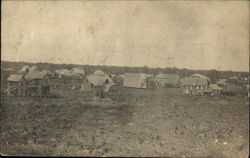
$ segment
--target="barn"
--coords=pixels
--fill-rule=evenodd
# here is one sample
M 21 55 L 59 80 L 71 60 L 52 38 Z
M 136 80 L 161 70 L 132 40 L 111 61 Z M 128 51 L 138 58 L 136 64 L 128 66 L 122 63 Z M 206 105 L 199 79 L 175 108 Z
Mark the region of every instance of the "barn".
M 173 87 L 178 87 L 179 82 L 180 78 L 178 74 L 161 74 L 163 73 L 156 75 L 153 79 L 157 87 L 164 87 L 168 86 Z
M 146 74 L 142 73 L 126 73 L 124 77 L 124 82 L 123 87 L 132 88 L 147 88 L 147 79 Z

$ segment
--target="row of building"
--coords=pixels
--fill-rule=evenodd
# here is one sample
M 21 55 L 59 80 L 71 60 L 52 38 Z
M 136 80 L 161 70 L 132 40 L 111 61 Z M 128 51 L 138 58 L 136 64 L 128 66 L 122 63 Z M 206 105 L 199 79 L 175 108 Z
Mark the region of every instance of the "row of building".
M 7 94 L 10 96 L 44 96 L 51 95 L 55 91 L 58 84 L 58 80 L 54 80 L 57 78 L 61 79 L 66 77 L 71 81 L 77 81 L 80 91 L 86 91 L 93 92 L 93 96 L 104 98 L 111 93 L 115 92 L 118 86 L 126 88 L 148 88 L 153 85 L 155 87 L 180 87 L 183 89 L 183 93 L 187 94 L 202 95 L 207 93 L 211 93 L 216 95 L 221 93 L 221 90 L 227 86 L 227 83 L 231 83 L 235 84 L 239 83 L 248 86 L 248 78 L 244 80 L 240 80 L 236 77 L 231 77 L 227 79 L 219 79 L 216 84 L 212 84 L 209 78 L 201 74 L 196 73 L 186 77 L 182 78 L 177 74 L 165 74 L 161 73 L 155 76 L 143 73 L 128 73 L 120 75 L 106 74 L 100 70 L 96 70 L 93 74 L 87 75 L 85 71 L 79 68 L 73 68 L 70 70 L 66 69 L 56 70 L 53 74 L 50 70 L 45 70 L 39 71 L 36 66 L 28 67 L 30 66 L 24 66 L 19 72 L 18 74 L 11 74 L 7 80 Z M 77 82 L 72 82 L 74 89 L 76 88 L 75 83 Z

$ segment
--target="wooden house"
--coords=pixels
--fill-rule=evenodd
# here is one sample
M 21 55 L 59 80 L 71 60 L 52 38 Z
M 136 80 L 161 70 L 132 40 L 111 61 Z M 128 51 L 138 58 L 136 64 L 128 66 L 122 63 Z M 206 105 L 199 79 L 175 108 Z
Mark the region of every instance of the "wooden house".
M 196 94 L 203 95 L 206 90 L 208 90 L 209 83 L 207 79 L 205 78 L 189 77 L 185 77 L 185 78 L 181 80 L 181 84 L 183 88 L 185 94 Z
M 124 80 L 123 87 L 132 88 L 147 88 L 147 79 L 146 74 L 140 73 L 126 73 L 124 77 Z
M 102 85 L 110 85 L 114 84 L 111 78 L 107 75 L 90 75 L 86 77 L 81 86 L 81 89 L 79 90 L 84 91 L 92 91 L 95 86 Z
M 7 95 L 10 96 L 26 96 L 26 88 L 27 82 L 24 77 L 25 76 L 17 74 L 14 74 L 10 75 L 7 79 Z
M 55 88 L 51 78 L 48 74 L 40 71 L 30 71 L 25 77 L 25 78 L 27 81 L 26 92 L 27 90 L 27 96 L 50 96 L 51 94 L 51 89 Z

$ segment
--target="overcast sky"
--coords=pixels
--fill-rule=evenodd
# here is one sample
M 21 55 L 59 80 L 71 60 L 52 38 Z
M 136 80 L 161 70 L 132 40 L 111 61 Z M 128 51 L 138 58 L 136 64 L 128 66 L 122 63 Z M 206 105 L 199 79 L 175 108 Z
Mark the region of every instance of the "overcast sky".
M 243 71 L 249 71 L 249 2 L 245 1 L 225 1 L 221 2 L 217 1 L 194 1 L 190 2 L 178 1 L 179 2 L 169 1 L 165 2 L 161 1 L 123 1 L 119 2 L 105 1 L 98 2 L 96 1 L 73 1 L 69 2 L 63 1 L 46 1 L 42 2 L 26 1 L 21 2 L 13 1 L 2 2 L 2 60 L 13 61 L 42 62 L 101 65 L 134 66 L 163 67 L 171 67 L 195 69 L 209 69 Z

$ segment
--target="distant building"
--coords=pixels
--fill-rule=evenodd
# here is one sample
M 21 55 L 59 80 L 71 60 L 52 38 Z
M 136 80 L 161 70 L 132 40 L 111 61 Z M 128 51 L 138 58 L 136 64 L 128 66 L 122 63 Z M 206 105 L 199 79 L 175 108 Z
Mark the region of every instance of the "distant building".
M 205 91 L 209 90 L 208 89 L 209 83 L 207 79 L 205 78 L 189 77 L 185 77 L 185 78 L 181 80 L 181 84 L 184 90 L 184 93 L 187 94 L 198 94 L 203 95 Z
M 217 85 L 222 86 L 222 87 L 226 86 L 226 84 L 228 80 L 226 79 L 220 79 L 217 81 Z
M 26 86 L 27 82 L 24 77 L 23 75 L 14 74 L 10 75 L 7 79 L 7 95 L 10 96 L 25 96 L 26 94 Z
M 147 78 L 146 74 L 142 73 L 126 73 L 124 77 L 124 82 L 123 86 L 125 87 L 132 88 L 147 88 Z
M 61 69 L 61 71 L 59 73 L 59 78 L 62 78 L 64 76 L 68 76 L 68 77 L 72 75 L 71 72 L 72 70 L 65 69 Z
M 97 76 L 104 75 L 106 74 L 104 72 L 100 70 L 96 70 L 94 73 L 94 75 L 99 75 Z
M 213 95 L 220 95 L 221 93 L 222 88 L 220 87 L 216 84 L 210 84 L 209 87 L 210 90 Z
M 79 68 L 72 68 L 72 71 L 71 72 L 73 76 L 76 76 L 81 77 L 85 76 L 86 72 L 83 70 Z
M 157 75 L 153 78 L 153 79 L 156 84 L 157 87 L 163 87 L 170 86 L 177 87 L 179 82 L 180 78 L 178 74 L 159 74 Z
M 237 84 L 238 82 L 238 77 L 237 76 L 233 76 L 228 78 L 228 83 Z
M 18 73 L 21 75 L 26 75 L 29 71 L 29 66 L 25 65 L 24 65 L 21 70 L 20 69 Z
M 210 81 L 210 80 L 207 76 L 197 73 L 190 75 L 190 77 L 193 77 L 206 79 Z
M 249 78 L 247 77 L 243 78 L 238 79 L 238 82 L 236 82 L 240 85 L 248 85 L 249 83 Z
M 39 71 L 38 70 L 37 66 L 32 66 L 29 68 L 29 72 L 35 71 Z

